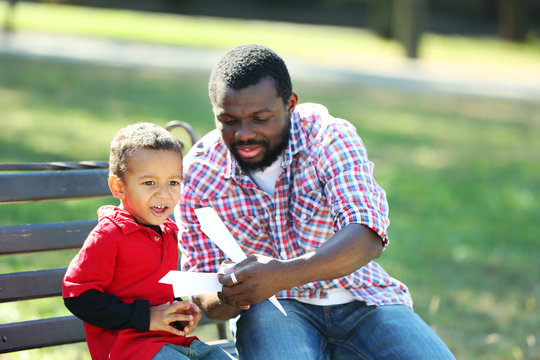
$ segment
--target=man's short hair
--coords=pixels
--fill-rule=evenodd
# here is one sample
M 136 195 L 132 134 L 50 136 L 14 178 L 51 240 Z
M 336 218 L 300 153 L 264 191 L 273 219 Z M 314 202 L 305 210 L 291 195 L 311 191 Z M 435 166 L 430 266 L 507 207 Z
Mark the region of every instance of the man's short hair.
M 278 96 L 282 98 L 285 104 L 287 103 L 292 93 L 292 85 L 290 76 L 286 65 L 282 58 L 270 48 L 257 44 L 247 44 L 237 46 L 227 51 L 214 67 L 211 74 L 209 82 L 209 96 L 212 104 L 215 104 L 216 98 L 216 83 L 222 80 L 227 87 L 237 90 L 256 84 L 262 79 L 269 76 L 274 80 Z
M 182 157 L 182 146 L 181 142 L 165 129 L 155 124 L 150 123 L 140 122 L 126 127 L 118 131 L 111 143 L 109 159 L 109 169 L 110 175 L 121 179 L 127 170 L 127 165 L 132 154 L 137 150 L 143 148 L 158 150 L 169 150 L 177 152 Z

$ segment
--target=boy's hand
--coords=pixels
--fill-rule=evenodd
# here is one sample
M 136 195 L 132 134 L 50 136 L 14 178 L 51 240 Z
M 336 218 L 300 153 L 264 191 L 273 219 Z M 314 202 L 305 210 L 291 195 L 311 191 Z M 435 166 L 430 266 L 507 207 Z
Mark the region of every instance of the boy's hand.
M 185 336 L 189 334 L 197 327 L 200 320 L 202 316 L 199 309 L 197 305 L 193 303 L 190 299 L 191 304 L 190 306 L 182 310 L 181 309 L 181 313 L 185 315 L 190 315 L 193 317 L 191 321 L 180 321 L 173 324 L 175 328 L 182 330 Z
M 197 325 L 201 317 L 198 307 L 190 300 L 185 301 L 175 302 L 150 307 L 150 331 L 164 331 L 172 333 L 179 336 L 184 336 L 190 333 Z M 184 327 L 184 331 L 175 328 L 171 324 L 177 321 L 184 321 L 188 325 Z

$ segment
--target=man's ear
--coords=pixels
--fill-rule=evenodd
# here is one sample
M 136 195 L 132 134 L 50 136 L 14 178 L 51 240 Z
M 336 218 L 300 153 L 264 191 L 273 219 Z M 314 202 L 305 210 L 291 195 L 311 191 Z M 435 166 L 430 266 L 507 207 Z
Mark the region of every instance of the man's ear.
M 292 92 L 287 104 L 287 110 L 290 116 L 293 112 L 295 108 L 298 103 L 299 99 L 298 94 L 294 92 Z
M 124 184 L 121 179 L 119 179 L 115 176 L 114 175 L 110 175 L 108 179 L 108 184 L 111 192 L 114 197 L 118 199 L 125 199 Z

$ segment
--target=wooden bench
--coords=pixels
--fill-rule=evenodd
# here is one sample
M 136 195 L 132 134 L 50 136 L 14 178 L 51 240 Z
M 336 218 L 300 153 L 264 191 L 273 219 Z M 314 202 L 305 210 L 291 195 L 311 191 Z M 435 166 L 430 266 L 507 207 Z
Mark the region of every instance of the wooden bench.
M 52 163 L 0 164 L 0 175 L 0 204 L 19 202 L 29 203 L 45 201 L 57 201 L 103 197 L 112 197 L 107 185 L 108 173 L 108 164 L 104 162 L 85 162 L 67 163 Z M 36 252 L 52 252 L 70 249 L 79 249 L 90 231 L 96 224 L 98 220 L 81 220 L 81 221 L 0 226 L 0 258 Z M 83 322 L 74 316 L 63 316 L 18 322 L 0 324 L 0 354 L 24 350 L 81 342 L 85 341 Z M 57 307 L 64 307 L 61 296 L 61 281 L 67 268 L 50 269 L 0 274 L 0 303 L 15 302 L 31 299 L 55 297 L 58 301 Z M 231 354 L 237 356 L 233 341 L 227 338 L 226 322 L 211 320 L 203 317 L 199 325 L 217 326 L 217 340 L 208 342 L 218 344 Z M 167 129 L 180 127 L 188 131 L 193 145 L 196 138 L 194 132 L 189 125 L 179 122 L 168 123 Z

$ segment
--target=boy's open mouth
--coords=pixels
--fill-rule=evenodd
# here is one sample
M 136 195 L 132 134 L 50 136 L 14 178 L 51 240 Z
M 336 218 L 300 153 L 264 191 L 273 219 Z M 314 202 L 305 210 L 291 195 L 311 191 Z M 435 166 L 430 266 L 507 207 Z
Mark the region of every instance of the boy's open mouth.
M 151 209 L 152 213 L 156 216 L 160 217 L 165 215 L 166 214 L 169 207 L 168 206 L 164 206 L 158 205 L 160 206 L 152 206 Z

